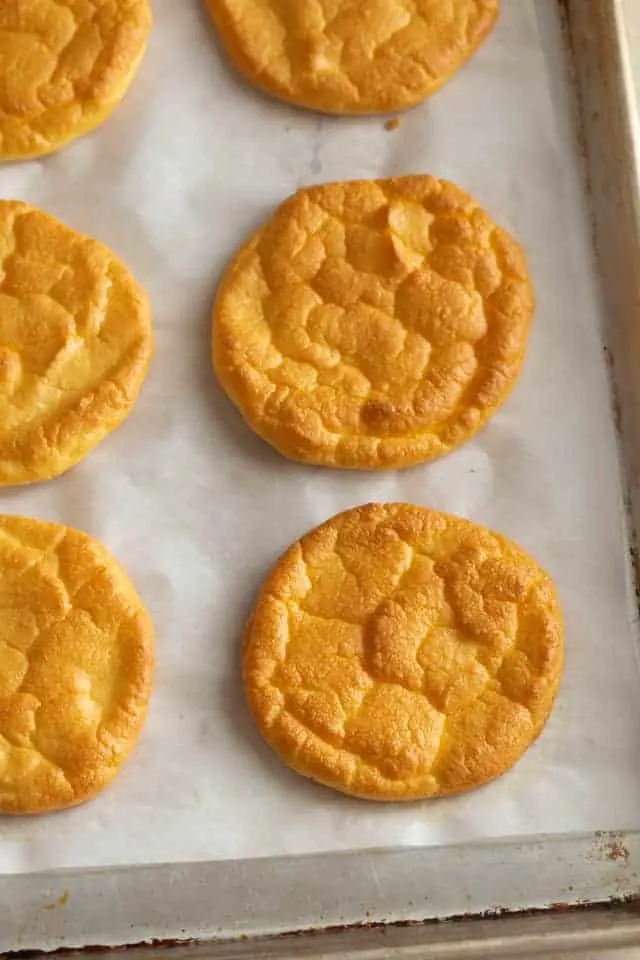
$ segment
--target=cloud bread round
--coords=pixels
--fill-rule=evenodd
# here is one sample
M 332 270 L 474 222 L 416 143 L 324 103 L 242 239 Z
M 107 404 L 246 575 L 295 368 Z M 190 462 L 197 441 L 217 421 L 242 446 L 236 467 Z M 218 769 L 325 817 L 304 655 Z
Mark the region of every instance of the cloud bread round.
M 129 415 L 142 384 L 152 352 L 150 309 L 144 292 L 106 246 L 73 231 L 42 212 L 19 202 L 0 201 L 0 484 L 22 484 L 54 477 L 71 467 Z
M 563 652 L 562 615 L 550 577 L 515 544 L 466 520 L 406 504 L 372 504 L 339 514 L 305 536 L 285 553 L 266 580 L 246 630 L 243 657 L 244 684 L 248 701 L 262 735 L 288 765 L 304 776 L 354 796 L 377 800 L 409 800 L 463 792 L 501 775 L 516 762 L 541 731 L 551 709 L 560 678 Z
M 473 435 L 506 399 L 523 361 L 534 303 L 523 250 L 466 194 L 453 184 L 427 176 L 408 176 L 395 179 L 328 184 L 299 190 L 240 250 L 223 277 L 214 308 L 213 361 L 220 382 L 254 430 L 286 456 L 311 463 L 346 468 L 384 468 L 408 466 L 444 454 Z
M 142 57 L 151 23 L 149 0 L 3 0 L 0 4 L 0 160 L 27 158 L 52 152 L 103 122 L 124 96 Z
M 153 634 L 151 622 L 127 576 L 102 545 L 85 534 L 60 525 L 19 517 L 0 516 L 0 723 L 0 813 L 38 813 L 62 808 L 88 800 L 110 782 L 136 742 L 144 721 L 151 684 L 153 661 Z
M 464 64 L 490 32 L 498 16 L 499 0 L 302 0 L 207 0 L 207 5 L 224 44 L 237 68 L 250 82 L 270 94 L 298 105 L 331 114 L 376 114 L 408 108 L 427 98 Z

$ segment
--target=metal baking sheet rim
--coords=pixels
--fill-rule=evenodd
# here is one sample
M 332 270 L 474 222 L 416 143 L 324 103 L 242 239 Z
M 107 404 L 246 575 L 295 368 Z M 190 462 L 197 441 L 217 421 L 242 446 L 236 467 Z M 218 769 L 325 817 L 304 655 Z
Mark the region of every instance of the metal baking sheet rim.
M 391 950 L 399 956 L 507 956 L 518 943 L 539 955 L 562 948 L 612 948 L 640 944 L 640 831 L 542 837 L 435 848 L 422 848 L 287 858 L 162 865 L 0 877 L 0 952 L 91 951 L 130 946 L 133 954 L 191 956 L 384 956 Z M 640 604 L 640 563 L 634 532 L 640 529 L 640 323 L 640 134 L 622 0 L 559 0 L 572 50 L 581 105 L 581 131 L 587 164 L 597 250 L 610 329 L 602 332 L 610 352 L 621 453 L 624 461 L 631 550 L 629 569 Z

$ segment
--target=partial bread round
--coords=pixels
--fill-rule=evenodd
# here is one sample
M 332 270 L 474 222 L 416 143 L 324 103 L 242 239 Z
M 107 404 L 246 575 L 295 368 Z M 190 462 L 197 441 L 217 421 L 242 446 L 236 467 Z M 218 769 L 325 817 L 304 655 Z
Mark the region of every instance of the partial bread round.
M 78 462 L 131 413 L 152 354 L 151 311 L 143 290 L 107 247 L 68 228 L 45 213 L 19 202 L 0 201 L 0 484 L 24 484 L 57 476 Z
M 260 732 L 285 763 L 304 776 L 351 795 L 372 800 L 412 800 L 467 791 L 497 777 L 514 765 L 541 731 L 549 715 L 561 675 L 563 648 L 562 615 L 551 578 L 515 544 L 466 520 L 406 504 L 372 504 L 342 513 L 304 536 L 278 562 L 264 584 L 244 637 L 243 670 L 246 695 Z
M 0 4 L 0 160 L 24 159 L 50 153 L 101 124 L 122 100 L 135 74 L 144 52 L 151 23 L 149 0 L 3 0 Z
M 507 398 L 523 362 L 533 308 L 532 290 L 522 249 L 466 194 L 453 184 L 424 175 L 385 180 L 336 183 L 302 189 L 288 200 L 240 250 L 223 277 L 214 308 L 213 361 L 220 382 L 254 431 L 289 458 L 326 466 L 365 469 L 406 467 L 444 454 L 472 436 Z
M 153 632 L 151 621 L 127 576 L 102 545 L 85 534 L 60 525 L 19 517 L 0 516 L 0 798 L 0 813 L 20 814 L 50 811 L 81 803 L 101 791 L 113 778 L 134 745 L 143 726 L 152 682 Z
M 498 18 L 499 0 L 414 0 L 410 3 L 400 3 L 396 0 L 346 0 L 320 3 L 315 0 L 207 0 L 207 5 L 229 55 L 240 72 L 254 85 L 277 98 L 328 114 L 377 114 L 409 108 L 430 96 L 469 59 L 489 33 Z

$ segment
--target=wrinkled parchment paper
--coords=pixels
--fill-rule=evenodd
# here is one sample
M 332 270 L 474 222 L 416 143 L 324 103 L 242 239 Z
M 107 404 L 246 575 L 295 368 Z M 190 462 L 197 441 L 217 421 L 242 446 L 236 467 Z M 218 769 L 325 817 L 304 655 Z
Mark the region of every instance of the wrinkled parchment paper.
M 640 816 L 640 700 L 633 646 L 619 469 L 601 336 L 601 313 L 571 98 L 555 0 L 505 0 L 500 25 L 474 61 L 431 102 L 403 117 L 398 130 L 387 132 L 381 119 L 326 119 L 269 101 L 249 89 L 228 70 L 199 0 L 154 0 L 156 26 L 142 70 L 124 104 L 101 130 L 49 159 L 0 168 L 0 195 L 29 201 L 112 246 L 149 290 L 154 305 L 157 355 L 137 408 L 128 423 L 68 475 L 53 483 L 0 493 L 1 509 L 75 525 L 101 538 L 129 570 L 156 621 L 157 669 L 152 708 L 140 745 L 111 788 L 87 806 L 54 816 L 0 821 L 0 872 L 197 859 L 234 858 L 411 844 L 445 844 L 487 837 L 637 826 Z M 403 499 L 458 513 L 503 532 L 529 549 L 556 578 L 567 620 L 566 672 L 556 709 L 543 736 L 512 773 L 478 792 L 442 801 L 385 807 L 344 798 L 291 774 L 259 740 L 243 704 L 239 673 L 240 631 L 258 584 L 279 552 L 302 532 L 343 508 L 373 500 Z M 524 374 L 510 401 L 478 438 L 443 460 L 398 474 L 339 473 L 289 464 L 251 434 L 214 384 L 209 361 L 210 304 L 224 263 L 244 237 L 297 185 L 334 179 L 381 176 L 426 171 L 458 181 L 525 243 L 539 302 Z

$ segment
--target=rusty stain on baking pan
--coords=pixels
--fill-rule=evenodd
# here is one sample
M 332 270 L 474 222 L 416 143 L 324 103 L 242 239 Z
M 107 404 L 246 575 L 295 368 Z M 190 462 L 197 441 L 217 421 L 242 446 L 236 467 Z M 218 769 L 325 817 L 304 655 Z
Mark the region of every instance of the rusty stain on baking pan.
M 627 839 L 624 833 L 620 832 L 606 831 L 596 831 L 593 847 L 595 856 L 599 859 L 604 859 L 614 862 L 620 862 L 627 864 L 630 859 L 630 853 Z
M 52 910 L 58 907 L 65 906 L 68 904 L 70 897 L 69 891 L 65 890 L 60 896 L 53 901 L 44 904 L 43 907 L 44 910 Z
M 304 939 L 368 931 L 383 936 L 395 930 L 424 928 L 425 930 L 443 925 L 462 924 L 467 928 L 484 921 L 491 921 L 501 919 L 526 919 L 547 917 L 554 914 L 575 915 L 594 909 L 613 910 L 636 904 L 640 911 L 640 896 L 624 896 L 602 901 L 554 902 L 545 907 L 522 910 L 495 907 L 477 914 L 467 913 L 423 920 L 386 921 L 366 922 L 354 924 L 336 924 L 325 927 L 297 930 L 271 935 L 255 937 L 241 934 L 231 939 L 198 940 L 193 938 L 177 939 L 150 939 L 127 945 L 116 946 L 89 945 L 82 948 L 60 948 L 50 952 L 38 950 L 16 950 L 2 954 L 3 960 L 66 960 L 90 954 L 118 953 L 123 954 L 133 951 L 143 951 L 149 956 L 149 960 L 156 960 L 156 951 L 187 950 L 201 947 L 222 948 L 248 942 L 252 944 L 252 950 L 275 943 L 291 940 L 299 942 Z M 603 833 L 602 837 L 610 840 L 612 835 Z

